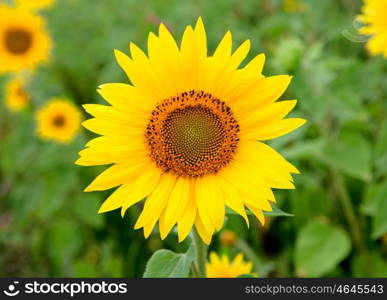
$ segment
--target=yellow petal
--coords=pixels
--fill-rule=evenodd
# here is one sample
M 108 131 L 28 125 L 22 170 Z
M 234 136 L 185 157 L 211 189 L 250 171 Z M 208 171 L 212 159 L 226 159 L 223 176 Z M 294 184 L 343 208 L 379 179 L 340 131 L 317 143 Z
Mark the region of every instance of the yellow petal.
M 286 134 L 293 131 L 303 125 L 307 121 L 299 118 L 287 118 L 289 119 L 284 119 L 260 128 L 256 128 L 258 129 L 254 132 L 242 133 L 241 134 L 244 138 L 248 138 L 256 140 L 268 140 L 276 138 Z
M 245 219 L 247 226 L 249 226 L 249 221 L 243 203 L 243 201 L 237 189 L 234 185 L 230 184 L 225 180 L 223 179 L 221 183 L 221 188 L 222 188 L 225 201 L 225 204 Z M 223 176 L 220 173 L 219 176 Z
M 135 166 L 125 163 L 120 164 L 116 164 L 110 167 L 103 172 L 95 178 L 91 184 L 87 187 L 85 189 L 86 192 L 95 191 L 99 191 L 109 189 L 130 181 L 135 179 L 141 171 L 141 168 L 147 166 L 143 164 L 133 165 Z
M 82 124 L 85 128 L 91 131 L 100 135 L 111 136 L 134 136 L 141 137 L 144 133 L 144 128 L 121 124 L 110 122 L 105 122 L 101 120 L 96 118 L 85 120 Z
M 152 233 L 153 229 L 157 222 L 157 219 L 154 219 L 154 220 L 143 227 L 144 232 L 144 236 L 146 240 L 150 235 Z
M 198 210 L 200 217 L 205 225 L 207 222 L 212 224 L 215 229 L 219 230 L 222 226 L 224 221 L 225 211 L 225 206 L 223 195 L 219 185 L 215 179 L 213 175 L 209 175 L 202 178 L 198 178 L 196 182 L 196 190 L 197 192 L 196 199 L 198 207 Z
M 133 115 L 137 115 L 137 118 L 140 118 L 144 120 L 148 119 L 151 112 L 154 108 L 156 102 L 160 100 L 159 97 L 155 98 L 145 91 L 143 91 L 139 88 L 136 88 L 128 84 L 118 83 L 112 83 L 100 85 L 97 91 L 101 96 L 115 108 L 119 111 L 125 114 Z
M 128 116 L 128 112 L 124 113 L 117 110 L 114 107 L 96 104 L 85 104 L 83 106 L 86 111 L 87 112 L 97 118 L 108 122 L 114 122 L 119 124 L 144 128 L 146 123 L 146 119 L 141 118 L 140 114 L 134 112 Z
M 262 227 L 265 223 L 265 218 L 263 213 L 262 210 L 261 210 L 257 208 L 246 204 L 246 205 L 253 214 L 255 215 L 262 225 Z
M 269 105 L 264 105 L 258 109 L 250 112 L 247 112 L 244 116 L 240 121 L 240 126 L 243 126 L 243 129 L 248 129 L 253 130 L 252 128 L 264 127 L 268 124 L 276 122 L 282 119 L 296 106 L 297 100 L 287 100 L 283 101 L 267 104 Z
M 161 176 L 159 182 L 153 191 L 148 197 L 145 201 L 144 207 L 142 212 L 139 217 L 135 225 L 135 229 L 143 227 L 147 224 L 155 220 L 159 219 L 161 213 L 165 206 L 168 202 L 168 200 L 176 182 L 176 178 L 173 174 L 166 173 Z
M 262 80 L 257 81 L 257 84 L 242 96 L 233 100 L 232 103 L 232 107 L 240 112 L 244 112 L 255 111 L 257 107 L 261 106 L 266 103 L 270 103 L 276 101 L 284 92 L 287 88 L 290 83 L 292 77 L 287 75 L 280 75 L 276 76 L 267 77 Z
M 186 238 L 190 231 L 193 225 L 196 218 L 197 212 L 197 207 L 195 199 L 194 189 L 194 185 L 192 181 L 191 180 L 190 194 L 189 199 L 185 208 L 182 216 L 178 222 L 178 232 L 179 242 L 183 241 Z
M 98 213 L 103 213 L 117 209 L 121 207 L 124 201 L 124 200 L 129 194 L 133 186 L 133 183 L 126 183 L 121 186 L 115 191 L 104 201 L 99 210 Z
M 246 66 L 242 68 L 243 71 L 258 75 L 259 74 L 261 74 L 264 66 L 265 60 L 265 54 L 261 53 L 253 58 L 251 61 L 246 64 Z
M 212 238 L 213 230 L 214 230 L 213 227 L 204 224 L 199 215 L 200 214 L 197 214 L 195 222 L 195 227 L 199 235 L 204 242 L 205 243 L 208 245 L 210 244 Z
M 163 239 L 182 216 L 189 200 L 190 194 L 190 180 L 184 177 L 177 178 L 177 180 L 174 188 L 168 200 L 168 203 L 160 219 L 160 225 L 161 238 Z
M 154 190 L 158 183 L 161 175 L 161 170 L 154 166 L 147 169 L 141 170 L 144 172 L 140 175 L 139 175 L 134 184 L 131 192 L 122 205 L 121 214 L 123 216 L 128 208 L 135 203 L 139 202 L 150 194 Z
M 226 33 L 217 47 L 213 55 L 213 56 L 215 59 L 224 60 L 229 58 L 230 56 L 231 58 L 232 44 L 232 35 L 230 31 L 227 31 Z

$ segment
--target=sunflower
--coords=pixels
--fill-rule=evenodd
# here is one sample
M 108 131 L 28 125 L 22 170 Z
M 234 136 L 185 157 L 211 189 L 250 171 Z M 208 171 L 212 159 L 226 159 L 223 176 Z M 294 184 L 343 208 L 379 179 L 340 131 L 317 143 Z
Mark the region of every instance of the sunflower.
M 94 104 L 84 105 L 85 110 L 95 117 L 84 122 L 84 127 L 102 136 L 92 139 L 81 152 L 77 164 L 86 166 L 113 164 L 92 182 L 84 191 L 98 191 L 119 187 L 101 206 L 99 213 L 121 208 L 122 217 L 129 207 L 146 198 L 142 212 L 135 225 L 135 229 L 143 228 L 145 237 L 149 236 L 158 220 L 161 238 L 165 238 L 176 223 L 180 242 L 184 240 L 194 225 L 204 242 L 209 243 L 215 230 L 219 230 L 224 222 L 226 205 L 248 221 L 245 206 L 251 210 L 263 224 L 264 220 L 263 210 L 272 211 L 270 203 L 275 201 L 271 188 L 294 188 L 291 173 L 298 173 L 297 169 L 262 141 L 272 139 L 290 132 L 303 124 L 304 120 L 296 118 L 282 119 L 296 105 L 296 100 L 274 102 L 288 87 L 291 76 L 264 77 L 261 72 L 264 62 L 264 55 L 259 55 L 242 68 L 238 67 L 249 52 L 250 42 L 246 40 L 233 54 L 231 33 L 227 32 L 212 56 L 207 56 L 206 32 L 200 17 L 195 27 L 187 26 L 179 48 L 170 33 L 162 23 L 159 28 L 159 35 L 148 34 L 148 56 L 134 44 L 130 44 L 131 58 L 119 51 L 115 51 L 117 60 L 133 84 L 114 83 L 101 85 L 98 92 L 112 105 L 108 106 Z
M 77 108 L 66 99 L 58 98 L 54 98 L 47 104 L 37 112 L 37 130 L 40 138 L 54 140 L 63 143 L 70 143 L 80 128 L 81 115 Z
M 252 270 L 252 262 L 243 262 L 243 254 L 238 254 L 231 263 L 226 255 L 218 257 L 216 253 L 212 252 L 210 254 L 210 259 L 206 266 L 207 272 L 207 278 L 235 278 L 241 275 L 251 274 Z
M 50 39 L 44 27 L 44 22 L 42 18 L 31 13 L 24 9 L 12 8 L 0 4 L 0 73 L 11 72 L 34 67 L 38 63 L 46 61 L 48 58 L 51 45 Z
M 6 105 L 10 110 L 14 111 L 18 111 L 24 108 L 28 104 L 29 100 L 29 96 L 25 89 L 25 80 L 20 77 L 15 77 L 7 82 L 5 88 L 5 101 Z
M 373 55 L 383 54 L 387 59 L 387 0 L 364 0 L 364 4 L 362 8 L 362 14 L 358 18 L 359 21 L 365 24 L 365 26 L 359 29 L 360 33 L 370 36 L 370 40 L 367 42 L 366 46 L 370 53 Z
M 16 0 L 16 5 L 17 3 L 18 7 L 30 10 L 34 10 L 39 9 L 52 7 L 55 1 L 53 0 Z

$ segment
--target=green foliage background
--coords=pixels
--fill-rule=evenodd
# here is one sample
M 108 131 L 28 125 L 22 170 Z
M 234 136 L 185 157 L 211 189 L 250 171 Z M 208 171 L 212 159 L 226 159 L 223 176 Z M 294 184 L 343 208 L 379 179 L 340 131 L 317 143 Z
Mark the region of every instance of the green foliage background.
M 295 216 L 268 218 L 264 229 L 252 218 L 249 230 L 240 216 L 228 216 L 225 228 L 234 231 L 239 240 L 233 247 L 220 243 L 219 234 L 215 235 L 209 249 L 232 256 L 241 251 L 254 262 L 257 274 L 272 277 L 295 276 L 321 276 L 334 277 L 387 276 L 387 62 L 381 57 L 369 57 L 356 32 L 355 16 L 360 12 L 361 0 L 298 0 L 298 10 L 288 11 L 281 0 L 228 0 L 196 1 L 160 0 L 146 1 L 124 0 L 101 1 L 89 0 L 57 0 L 54 7 L 41 13 L 48 18 L 48 27 L 54 39 L 54 48 L 51 63 L 41 67 L 34 75 L 28 89 L 32 96 L 32 103 L 28 109 L 18 114 L 10 113 L 0 102 L 0 276 L 111 276 L 139 277 L 143 275 L 146 262 L 156 249 L 165 248 L 178 252 L 186 251 L 189 242 L 179 244 L 174 233 L 162 242 L 156 233 L 145 241 L 142 232 L 132 230 L 141 207 L 132 207 L 123 220 L 118 211 L 97 215 L 98 207 L 111 192 L 83 193 L 83 188 L 104 168 L 76 166 L 77 153 L 93 135 L 83 130 L 70 146 L 40 141 L 35 134 L 34 111 L 54 96 L 66 96 L 78 103 L 105 103 L 96 93 L 97 85 L 109 82 L 128 82 L 112 56 L 114 48 L 128 52 L 128 42 L 133 41 L 145 49 L 148 31 L 157 31 L 158 22 L 165 22 L 178 39 L 186 25 L 194 23 L 198 16 L 203 16 L 211 52 L 228 28 L 232 31 L 235 45 L 248 38 L 253 42 L 250 58 L 263 51 L 267 56 L 264 75 L 291 74 L 295 76 L 283 99 L 300 99 L 294 114 L 309 120 L 303 128 L 269 143 L 302 171 L 302 175 L 295 175 L 296 190 L 275 191 L 279 207 Z M 0 80 L 2 89 L 6 79 L 4 75 Z

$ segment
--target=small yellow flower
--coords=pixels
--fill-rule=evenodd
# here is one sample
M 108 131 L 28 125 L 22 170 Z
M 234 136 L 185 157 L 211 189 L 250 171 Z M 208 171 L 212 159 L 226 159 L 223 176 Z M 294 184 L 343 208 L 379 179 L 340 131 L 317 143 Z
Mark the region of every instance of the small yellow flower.
M 34 10 L 39 9 L 48 8 L 52 7 L 55 1 L 53 0 L 16 0 L 16 4 L 17 4 L 19 8 L 21 8 L 29 10 Z
M 80 127 L 81 115 L 78 109 L 66 99 L 58 98 L 54 98 L 47 104 L 37 112 L 37 131 L 39 136 L 43 139 L 54 140 L 58 142 L 65 143 L 71 142 L 78 131 Z
M 40 17 L 31 13 L 26 10 L 18 8 L 12 8 L 4 5 L 0 5 L 0 73 L 12 72 L 24 69 L 31 69 L 37 64 L 48 60 L 51 47 L 51 41 L 45 29 L 45 25 L 44 20 Z
M 226 255 L 218 257 L 216 253 L 212 252 L 210 254 L 210 259 L 206 266 L 207 272 L 207 278 L 235 278 L 241 275 L 251 274 L 253 266 L 251 262 L 243 262 L 243 254 L 238 254 L 231 263 Z
M 263 54 L 258 55 L 244 66 L 239 67 L 250 51 L 250 41 L 245 41 L 233 53 L 231 32 L 227 32 L 213 54 L 208 54 L 206 33 L 201 17 L 194 26 L 187 26 L 179 46 L 167 28 L 161 23 L 158 36 L 150 32 L 148 40 L 148 55 L 133 43 L 130 44 L 131 58 L 119 51 L 115 51 L 117 60 L 130 79 L 132 84 L 114 83 L 101 85 L 98 92 L 112 105 L 108 106 L 95 104 L 84 105 L 85 110 L 94 117 L 84 122 L 84 127 L 100 135 L 88 143 L 86 149 L 82 150 L 77 164 L 87 166 L 113 164 L 94 180 L 84 191 L 98 191 L 117 188 L 100 208 L 99 213 L 121 208 L 122 217 L 128 208 L 144 199 L 144 208 L 135 225 L 135 229 L 143 228 L 145 237 L 149 236 L 157 222 L 162 240 L 177 225 L 179 241 L 184 240 L 194 225 L 205 244 L 209 244 L 214 233 L 223 227 L 226 205 L 242 216 L 248 222 L 246 207 L 264 224 L 264 211 L 271 211 L 275 198 L 271 188 L 294 189 L 292 173 L 299 173 L 297 169 L 263 141 L 272 139 L 287 134 L 304 124 L 304 119 L 284 117 L 296 106 L 296 100 L 276 101 L 289 85 L 291 77 L 286 75 L 266 77 L 261 74 L 265 59 Z
M 362 34 L 371 36 L 366 46 L 372 56 L 373 55 L 383 54 L 387 59 L 387 0 L 364 0 L 364 4 L 362 8 L 362 14 L 358 16 L 358 20 L 366 25 L 358 30 Z
M 14 111 L 18 111 L 26 107 L 29 101 L 29 96 L 26 90 L 25 89 L 25 80 L 20 77 L 16 77 L 8 81 L 5 87 L 5 101 L 6 105 L 10 110 Z

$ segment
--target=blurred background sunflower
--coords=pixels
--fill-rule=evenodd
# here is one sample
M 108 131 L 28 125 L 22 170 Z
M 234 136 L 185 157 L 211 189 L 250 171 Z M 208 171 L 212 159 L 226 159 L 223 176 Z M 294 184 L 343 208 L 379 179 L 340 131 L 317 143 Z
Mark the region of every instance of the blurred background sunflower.
M 51 46 L 51 41 L 46 31 L 45 24 L 45 20 L 41 17 L 19 7 L 15 8 L 4 5 L 0 5 L 0 62 L 0 73 L 19 71 L 25 69 L 33 69 L 39 63 L 47 61 L 49 57 L 49 53 Z
M 70 103 L 69 99 L 58 98 L 54 98 L 49 100 L 50 101 L 37 111 L 36 117 L 37 121 L 37 134 L 43 139 L 53 140 L 64 143 L 70 143 L 78 131 L 80 127 L 81 115 L 77 107 Z
M 21 77 L 16 77 L 12 78 L 6 83 L 5 88 L 5 103 L 8 108 L 13 111 L 18 111 L 24 108 L 28 105 L 29 100 L 29 96 L 26 90 L 26 84 L 25 80 Z
M 251 52 L 245 61 L 250 61 L 256 53 L 265 53 L 267 57 L 263 74 L 290 74 L 294 78 L 282 99 L 301 99 L 291 116 L 301 116 L 309 121 L 307 126 L 268 143 L 303 172 L 295 177 L 296 190 L 274 191 L 282 216 L 268 217 L 264 227 L 248 214 L 250 226 L 248 231 L 243 219 L 228 212 L 222 231 L 215 234 L 209 248 L 219 256 L 226 255 L 231 261 L 241 252 L 245 262 L 252 262 L 252 272 L 261 277 L 311 276 L 340 277 L 387 276 L 387 87 L 386 82 L 387 62 L 382 55 L 371 56 L 354 20 L 362 11 L 363 1 L 279 0 L 230 0 L 198 1 L 156 0 L 139 2 L 134 0 L 97 1 L 87 0 L 56 1 L 52 6 L 44 9 L 24 10 L 28 26 L 31 15 L 45 21 L 43 33 L 49 32 L 52 43 L 50 60 L 45 63 L 33 63 L 35 71 L 30 73 L 27 66 L 9 62 L 16 57 L 4 57 L 4 36 L 2 30 L 0 67 L 7 66 L 0 79 L 0 276 L 114 276 L 139 277 L 143 275 L 146 262 L 156 249 L 167 248 L 177 252 L 186 252 L 188 241 L 178 243 L 174 229 L 163 241 L 156 230 L 146 241 L 142 232 L 132 230 L 143 207 L 135 205 L 128 209 L 124 219 L 115 211 L 97 215 L 99 208 L 110 192 L 83 193 L 83 188 L 102 172 L 102 167 L 85 168 L 74 165 L 84 144 L 96 136 L 81 129 L 69 143 L 59 143 L 54 140 L 42 140 L 36 133 L 36 113 L 55 97 L 71 99 L 79 111 L 84 103 L 105 103 L 94 88 L 105 82 L 127 82 L 127 78 L 115 61 L 113 49 L 126 51 L 129 39 L 143 49 L 147 49 L 147 35 L 149 31 L 157 32 L 159 23 L 163 21 L 175 37 L 181 37 L 186 24 L 194 24 L 200 15 L 206 25 L 209 54 L 213 52 L 226 29 L 233 31 L 233 45 L 251 38 Z M 28 105 L 18 113 L 10 112 L 6 102 L 6 85 L 16 75 L 26 79 L 24 87 L 29 98 Z M 0 23 L 10 24 L 8 10 L 1 9 Z M 16 1 L 0 1 L 16 10 Z

